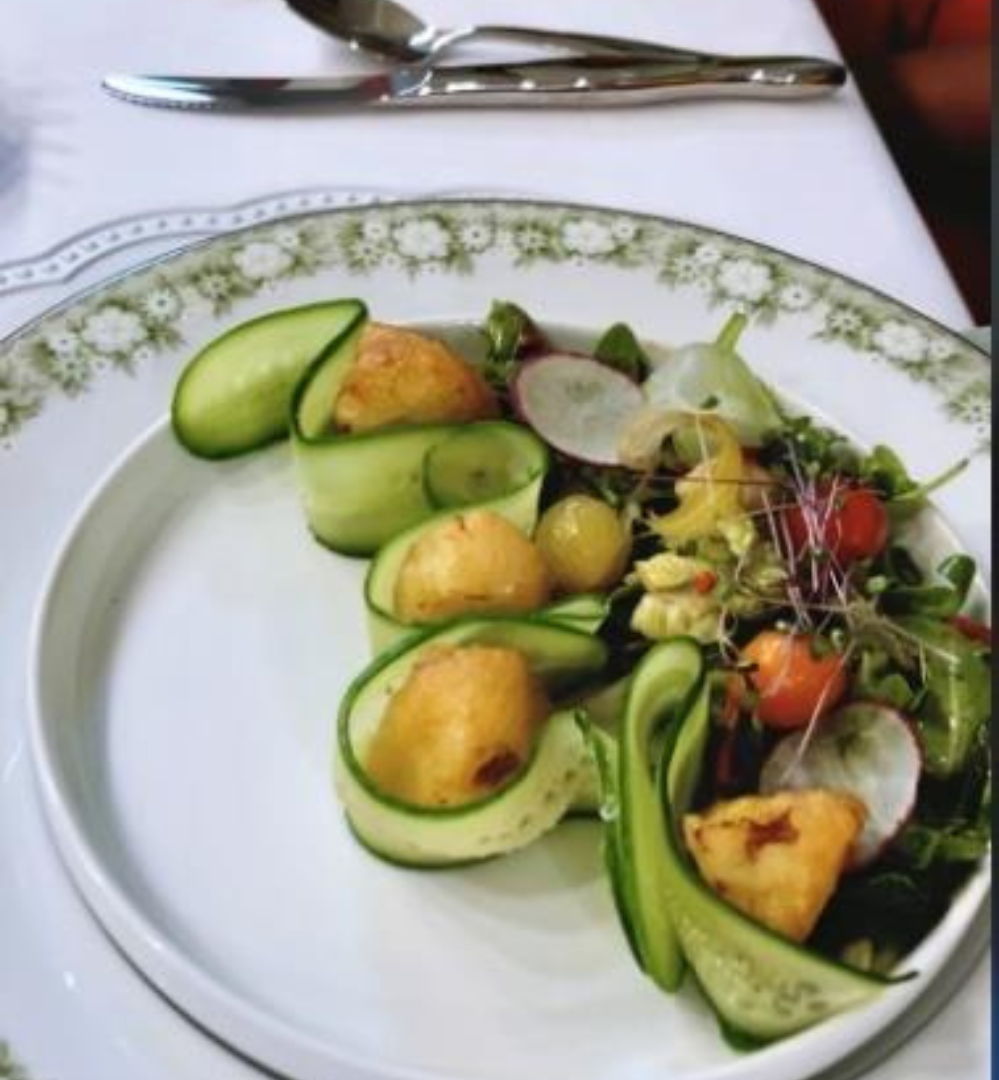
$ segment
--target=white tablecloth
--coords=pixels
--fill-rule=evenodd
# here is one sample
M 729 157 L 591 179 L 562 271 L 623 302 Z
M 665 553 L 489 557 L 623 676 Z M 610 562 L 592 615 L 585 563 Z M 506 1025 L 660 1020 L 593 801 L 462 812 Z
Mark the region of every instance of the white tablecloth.
M 162 210 L 229 206 L 279 191 L 332 187 L 397 195 L 478 191 L 598 203 L 697 221 L 775 245 L 862 279 L 957 328 L 967 324 L 968 314 L 853 85 L 830 100 L 808 103 L 701 102 L 639 110 L 531 112 L 437 112 L 299 116 L 194 114 L 134 108 L 104 96 L 97 84 L 105 71 L 282 74 L 362 70 L 368 63 L 298 20 L 276 0 L 5 0 L 0 49 L 0 265 L 26 261 L 105 221 Z M 558 0 L 542 8 L 528 0 L 418 0 L 420 11 L 445 25 L 493 21 L 562 26 L 646 37 L 722 51 L 836 54 L 831 40 L 812 4 L 798 0 Z M 945 1012 L 909 1045 L 870 1075 L 878 1080 L 983 1080 L 988 1071 L 988 971 L 984 963 Z M 44 288 L 0 289 L 0 335 L 74 286 L 58 281 Z
M 628 111 L 452 112 L 296 117 L 227 116 L 140 109 L 109 99 L 97 88 L 107 70 L 221 73 L 309 73 L 360 68 L 364 62 L 290 14 L 282 0 L 5 0 L 0 49 L 0 124 L 6 160 L 0 171 L 0 262 L 34 253 L 100 220 L 151 209 L 228 203 L 276 191 L 323 183 L 422 192 L 475 188 L 609 204 L 699 221 L 781 247 L 861 278 L 955 326 L 967 320 L 965 310 L 853 86 L 829 101 L 807 103 L 705 102 Z M 543 8 L 531 0 L 420 0 L 420 9 L 446 27 L 476 20 L 568 25 L 732 51 L 835 53 L 831 40 L 812 4 L 799 0 L 560 0 Z

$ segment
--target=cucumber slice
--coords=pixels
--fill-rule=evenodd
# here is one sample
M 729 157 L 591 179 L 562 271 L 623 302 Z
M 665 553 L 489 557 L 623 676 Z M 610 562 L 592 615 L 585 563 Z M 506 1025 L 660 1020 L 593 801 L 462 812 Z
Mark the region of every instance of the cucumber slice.
M 661 743 L 665 727 L 677 721 L 704 677 L 701 650 L 692 639 L 677 638 L 653 648 L 634 671 L 629 687 L 619 745 L 617 783 L 618 817 L 611 835 L 617 852 L 609 858 L 619 880 L 614 884 L 623 923 L 631 929 L 642 968 L 652 980 L 668 992 L 677 989 L 683 976 L 684 962 L 666 898 L 668 888 L 667 837 L 653 765 L 652 747 Z
M 451 429 L 440 424 L 349 435 L 330 434 L 316 439 L 304 439 L 296 430 L 292 442 L 300 494 L 309 527 L 320 542 L 343 555 L 368 557 L 393 537 L 429 517 L 435 511 L 424 495 L 423 464 L 427 451 L 451 434 Z
M 549 455 L 544 443 L 520 425 L 482 422 L 454 429 L 448 438 L 434 446 L 426 456 L 424 476 L 427 499 L 432 505 L 442 508 L 468 507 L 494 500 L 500 494 L 519 491 L 533 485 L 548 469 Z M 533 531 L 533 518 L 524 531 Z M 532 505 L 532 513 L 536 513 L 536 497 Z
M 697 788 L 710 729 L 709 694 L 698 646 L 689 639 L 674 639 L 651 649 L 628 682 L 620 744 L 589 717 L 581 722 L 598 768 L 602 790 L 601 815 L 605 822 L 605 858 L 620 921 L 639 965 L 665 990 L 676 990 L 687 962 L 729 1037 L 737 1037 L 744 1046 L 759 1045 L 794 1033 L 876 996 L 891 980 L 856 971 L 792 943 L 753 922 L 717 897 L 701 880 L 678 840 L 680 822 Z M 608 691 L 608 703 L 622 698 L 617 684 Z
M 180 442 L 194 455 L 207 458 L 223 458 L 249 452 L 288 434 L 288 408 L 294 387 L 304 371 L 329 345 L 367 317 L 364 305 L 358 300 L 339 300 L 272 312 L 237 326 L 206 345 L 187 365 L 176 387 L 172 407 L 173 428 Z
M 588 766 L 582 773 L 570 810 L 576 816 L 603 816 L 608 826 L 616 817 L 616 796 L 613 811 L 609 813 L 607 793 L 612 790 L 608 777 L 616 777 L 619 731 L 626 704 L 629 678 L 625 677 L 612 684 L 587 693 L 575 702 L 578 709 L 577 721 L 584 733 L 590 752 Z M 606 616 L 608 604 L 604 597 L 585 594 L 551 606 L 540 613 L 546 619 L 560 621 L 558 608 L 563 607 L 570 610 L 578 603 L 580 611 L 592 606 L 593 620 L 566 621 L 564 625 L 571 625 L 593 634 Z M 605 843 L 605 862 L 609 857 Z M 617 791 L 615 778 L 612 791 Z
M 699 777 L 710 728 L 708 688 L 706 682 L 680 725 L 670 728 L 661 754 L 658 775 L 665 821 L 664 863 L 661 874 L 665 900 L 684 954 L 720 1020 L 724 1031 L 741 1036 L 747 1045 L 764 1043 L 794 1034 L 833 1015 L 869 1001 L 893 981 L 857 971 L 798 946 L 754 922 L 724 902 L 704 884 L 689 861 L 678 838 L 682 814 L 689 808 Z M 663 662 L 650 653 L 652 665 Z
M 545 446 L 527 429 L 500 421 L 476 423 L 458 430 L 451 429 L 446 437 L 429 448 L 424 461 L 424 494 L 433 490 L 429 475 L 446 461 L 451 494 L 473 492 L 483 500 L 475 503 L 475 509 L 490 510 L 503 516 L 524 533 L 531 535 L 536 522 L 538 500 L 549 458 Z M 410 548 L 426 530 L 462 511 L 455 509 L 441 511 L 407 529 L 380 547 L 367 573 L 364 589 L 368 618 L 369 637 L 374 651 L 378 652 L 416 628 L 416 624 L 406 623 L 394 614 L 394 594 L 399 571 Z M 489 464 L 500 446 L 508 463 L 503 469 L 492 469 Z M 459 477 L 463 469 L 467 476 L 486 476 L 497 486 L 489 488 L 479 479 L 464 484 Z M 569 613 L 567 619 L 587 625 L 584 619 Z M 478 474 L 477 462 L 486 462 L 486 469 Z
M 524 846 L 555 825 L 569 809 L 589 755 L 573 709 L 557 711 L 547 721 L 530 760 L 513 781 L 483 800 L 465 806 L 439 809 L 413 806 L 384 794 L 369 780 L 362 763 L 390 699 L 426 650 L 445 644 L 485 643 L 516 648 L 525 655 L 554 698 L 567 693 L 597 673 L 607 659 L 604 645 L 588 634 L 533 618 L 481 618 L 460 620 L 406 639 L 377 659 L 351 685 L 340 709 L 333 779 L 353 830 L 370 850 L 394 862 L 409 866 L 447 866 L 480 860 Z
M 584 593 L 558 600 L 544 608 L 540 614 L 547 620 L 561 623 L 591 634 L 595 634 L 608 616 L 610 609 L 610 601 L 605 595 L 594 593 Z
M 597 812 L 604 823 L 603 857 L 612 896 L 622 929 L 632 955 L 639 968 L 646 970 L 640 942 L 632 916 L 632 908 L 625 886 L 626 875 L 623 860 L 620 823 L 618 742 L 609 732 L 595 723 L 593 713 L 584 707 L 577 715 L 577 722 L 586 737 L 598 790 Z
M 451 424 L 430 424 L 375 430 L 359 434 L 341 434 L 333 426 L 333 404 L 356 353 L 365 319 L 349 327 L 305 372 L 292 398 L 292 441 L 298 478 L 308 523 L 317 539 L 343 555 L 370 556 L 392 538 L 430 517 L 440 507 L 435 498 L 445 499 L 449 505 L 460 497 L 474 497 L 474 501 L 502 498 L 521 503 L 518 514 L 535 506 L 548 461 L 547 451 L 541 441 L 520 426 L 498 420 L 458 426 Z
M 332 405 L 356 355 L 358 342 L 367 320 L 362 319 L 348 328 L 305 372 L 295 390 L 291 404 L 292 443 L 299 486 L 308 523 L 316 539 L 342 554 L 367 557 L 393 536 L 431 514 L 432 510 L 424 493 L 423 464 L 427 450 L 450 435 L 452 428 L 446 425 L 422 425 L 351 435 L 335 431 Z
M 601 785 L 600 815 L 605 822 L 604 857 L 620 922 L 639 966 L 659 986 L 671 992 L 679 986 L 684 970 L 684 960 L 666 902 L 666 834 L 656 779 L 652 766 L 651 745 L 661 745 L 665 726 L 678 723 L 685 707 L 703 679 L 702 650 L 691 639 L 677 638 L 652 648 L 627 681 L 616 683 L 592 699 L 592 711 L 587 708 L 582 723 Z M 618 740 L 607 730 L 617 710 L 621 717 Z
M 516 512 L 534 514 L 549 455 L 542 441 L 518 425 L 501 422 L 417 425 L 344 435 L 334 427 L 333 407 L 368 320 L 366 307 L 358 300 L 339 300 L 280 311 L 244 323 L 213 341 L 188 364 L 175 391 L 172 414 L 175 433 L 186 448 L 201 457 L 222 458 L 253 450 L 285 435 L 290 428 L 298 478 L 308 523 L 317 539 L 343 555 L 370 556 L 388 540 L 443 508 L 473 505 L 498 499 L 521 503 Z

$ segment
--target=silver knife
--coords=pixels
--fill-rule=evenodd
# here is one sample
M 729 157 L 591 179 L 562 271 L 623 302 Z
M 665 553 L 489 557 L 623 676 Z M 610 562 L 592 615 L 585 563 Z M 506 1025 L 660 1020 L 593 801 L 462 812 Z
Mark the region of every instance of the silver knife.
M 593 56 L 511 63 L 456 66 L 407 65 L 375 74 L 350 77 L 216 77 L 110 74 L 101 85 L 112 95 L 137 104 L 177 108 L 231 110 L 266 108 L 310 108 L 337 109 L 436 106 L 616 106 L 653 104 L 695 97 L 748 97 L 780 100 L 813 97 L 834 91 L 846 81 L 845 68 L 831 61 L 807 57 L 698 57 L 675 59 Z

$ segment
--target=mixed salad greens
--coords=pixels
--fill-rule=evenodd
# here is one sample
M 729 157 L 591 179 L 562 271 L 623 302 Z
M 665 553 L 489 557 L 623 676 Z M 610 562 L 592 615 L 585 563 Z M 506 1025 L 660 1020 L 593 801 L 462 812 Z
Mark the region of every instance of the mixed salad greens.
M 652 354 L 623 323 L 610 327 L 586 353 L 561 350 L 528 314 L 512 303 L 495 302 L 481 327 L 482 353 L 468 358 L 431 336 L 371 322 L 363 303 L 347 299 L 274 313 L 232 330 L 193 358 L 177 388 L 172 417 L 177 438 L 199 457 L 230 457 L 290 434 L 307 521 L 318 540 L 342 554 L 372 557 L 364 588 L 375 660 L 354 681 L 339 711 L 334 780 L 354 833 L 374 853 L 407 866 L 450 866 L 508 853 L 536 839 L 570 813 L 599 814 L 609 879 L 624 931 L 639 966 L 664 990 L 674 991 L 690 968 L 732 1040 L 750 1046 L 794 1033 L 884 990 L 903 957 L 934 927 L 990 847 L 991 630 L 967 612 L 976 587 L 976 564 L 963 552 L 922 567 L 913 544 L 927 527 L 928 495 L 963 467 L 919 484 L 888 446 L 861 451 L 836 432 L 792 411 L 752 371 L 737 351 L 745 319 L 732 315 L 714 341 Z

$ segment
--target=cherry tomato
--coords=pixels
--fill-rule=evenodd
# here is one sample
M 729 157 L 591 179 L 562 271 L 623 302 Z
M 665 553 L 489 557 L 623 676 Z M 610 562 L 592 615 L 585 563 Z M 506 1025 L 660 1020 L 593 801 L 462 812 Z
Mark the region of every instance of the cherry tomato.
M 811 516 L 821 529 L 820 543 L 842 564 L 875 556 L 885 548 L 889 533 L 889 518 L 883 502 L 868 488 L 820 482 L 817 486 L 815 504 L 810 509 Z M 785 518 L 795 552 L 800 552 L 808 546 L 810 538 L 805 509 L 797 505 L 786 511 Z
M 711 571 L 707 570 L 702 570 L 695 574 L 691 583 L 694 589 L 698 594 L 705 595 L 709 594 L 714 588 L 717 583 L 718 579 L 717 575 Z
M 760 633 L 742 649 L 742 659 L 756 665 L 747 677 L 759 696 L 755 712 L 763 724 L 778 729 L 791 729 L 803 726 L 826 713 L 835 706 L 845 692 L 847 683 L 843 657 L 837 654 L 814 656 L 812 636 L 794 635 L 768 630 Z
M 969 617 L 957 614 L 949 619 L 950 624 L 969 640 L 990 646 L 992 642 L 992 634 L 991 627 Z

